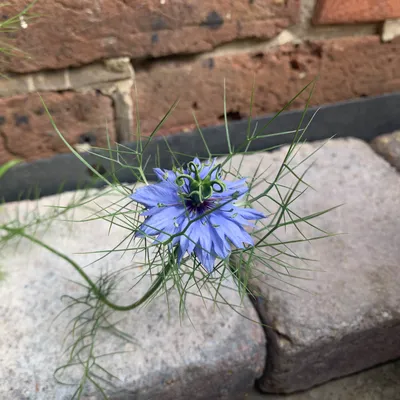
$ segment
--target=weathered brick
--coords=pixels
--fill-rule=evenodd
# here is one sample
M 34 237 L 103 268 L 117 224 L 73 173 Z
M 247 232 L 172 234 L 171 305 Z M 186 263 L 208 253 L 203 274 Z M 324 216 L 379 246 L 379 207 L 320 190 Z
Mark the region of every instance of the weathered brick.
M 245 118 L 248 114 L 253 82 L 255 82 L 255 102 L 253 108 L 253 115 L 262 115 L 279 110 L 309 82 L 319 76 L 317 86 L 312 99 L 312 104 L 322 104 L 400 90 L 400 40 L 382 44 L 378 35 L 369 37 L 337 39 L 307 43 L 300 45 L 284 45 L 271 51 L 252 54 L 244 53 L 190 61 L 177 61 L 146 65 L 136 71 L 138 97 L 143 133 L 148 134 L 156 125 L 174 101 L 179 97 L 179 104 L 165 124 L 161 132 L 174 132 L 194 127 L 192 111 L 196 112 L 196 117 L 202 126 L 223 123 L 223 86 L 226 79 L 227 105 L 228 116 L 232 119 Z M 305 104 L 307 96 L 302 96 L 293 103 L 293 108 L 302 108 Z
M 382 21 L 387 19 L 400 18 L 400 0 L 318 0 L 313 20 L 314 24 L 337 24 L 363 22 L 375 22 Z
M 89 63 L 98 59 L 123 56 L 134 58 L 151 57 L 182 53 L 194 53 L 209 50 L 220 44 L 236 39 L 251 38 L 271 38 L 296 21 L 299 13 L 299 0 L 278 1 L 274 0 L 223 0 L 216 2 L 212 0 L 184 0 L 160 2 L 160 0 L 105 0 L 101 2 L 95 2 L 91 0 L 56 0 L 36 3 L 33 10 L 42 16 L 23 29 L 13 34 L 13 44 L 31 55 L 31 59 L 14 58 L 5 66 L 10 70 L 20 72 L 29 72 L 44 69 L 55 69 Z M 25 0 L 14 0 L 11 5 L 2 7 L 2 15 L 10 15 L 21 11 L 26 4 Z
M 16 157 L 26 160 L 50 157 L 56 154 L 69 151 L 65 145 L 54 130 L 37 94 L 30 94 L 0 99 L 0 164 Z M 46 92 L 41 95 L 59 129 L 71 145 L 87 143 L 93 146 L 107 146 L 106 132 L 110 135 L 111 141 L 115 140 L 114 117 L 111 99 L 105 96 L 89 93 L 77 93 L 67 92 L 62 94 Z
M 398 91 L 400 90 L 400 49 L 400 40 L 396 39 L 390 43 L 381 43 L 379 35 L 359 38 L 351 38 L 328 41 L 322 48 L 322 60 L 321 77 L 314 103 L 319 104 L 345 100 L 354 98 L 371 96 Z
M 96 89 L 106 83 L 115 82 L 133 78 L 133 70 L 129 59 L 118 59 L 107 60 L 103 63 L 94 63 L 83 67 L 66 69 L 59 71 L 52 71 L 38 72 L 30 74 L 15 74 L 15 76 L 0 76 L 0 97 L 10 97 L 15 95 L 46 91 L 64 91 L 74 89 L 91 88 Z

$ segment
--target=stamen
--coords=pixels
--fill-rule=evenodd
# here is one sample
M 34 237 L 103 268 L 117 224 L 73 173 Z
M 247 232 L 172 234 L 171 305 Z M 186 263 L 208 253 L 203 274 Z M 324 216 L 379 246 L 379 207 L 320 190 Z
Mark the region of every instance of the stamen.
M 213 192 L 221 193 L 226 189 L 226 185 L 220 179 L 222 169 L 221 164 L 216 165 L 208 171 L 207 175 L 203 178 L 200 177 L 200 172 L 204 169 L 204 164 L 197 165 L 195 162 L 191 161 L 188 165 L 187 169 L 189 173 L 183 173 L 178 176 L 175 181 L 178 186 L 182 187 L 186 181 L 189 186 L 189 194 L 181 193 L 182 197 L 190 199 L 193 205 L 197 207 L 212 196 Z M 215 174 L 215 179 L 210 179 Z M 194 177 L 188 174 L 194 174 Z

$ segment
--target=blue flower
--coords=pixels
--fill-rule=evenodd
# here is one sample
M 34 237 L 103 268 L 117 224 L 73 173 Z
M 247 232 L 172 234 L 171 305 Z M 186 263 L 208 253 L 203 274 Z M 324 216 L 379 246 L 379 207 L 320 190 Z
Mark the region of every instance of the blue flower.
M 248 221 L 264 218 L 263 214 L 251 208 L 243 208 L 237 205 L 237 201 L 249 190 L 244 179 L 231 182 L 221 179 L 221 165 L 216 163 L 215 159 L 206 163 L 201 163 L 196 157 L 187 168 L 173 171 L 169 170 L 153 169 L 159 179 L 158 183 L 139 188 L 130 196 L 133 200 L 143 205 L 147 209 L 141 214 L 147 218 L 137 231 L 136 236 L 150 236 L 160 243 L 169 243 L 173 247 L 178 246 L 178 263 L 187 252 L 191 255 L 195 255 L 208 272 L 212 272 L 216 258 L 224 259 L 231 253 L 231 244 L 238 248 L 244 248 L 245 244 L 254 245 L 253 240 L 243 227 L 252 224 Z

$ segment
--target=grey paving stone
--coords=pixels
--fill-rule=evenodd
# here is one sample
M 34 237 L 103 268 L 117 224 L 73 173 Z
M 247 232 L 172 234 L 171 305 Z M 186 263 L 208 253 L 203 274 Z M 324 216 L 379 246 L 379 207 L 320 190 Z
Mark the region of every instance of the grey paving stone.
M 298 393 L 286 395 L 265 394 L 255 391 L 251 392 L 246 400 L 400 400 L 400 361 L 396 361 L 361 372 L 356 374 L 332 381 L 309 390 Z
M 314 165 L 304 179 L 312 186 L 291 205 L 292 210 L 304 216 L 341 204 L 345 205 L 311 222 L 328 233 L 347 233 L 327 239 L 312 241 L 291 246 L 298 255 L 319 261 L 305 264 L 297 259 L 286 257 L 286 261 L 303 270 L 291 270 L 291 274 L 297 278 L 280 275 L 267 266 L 258 262 L 258 268 L 262 273 L 254 272 L 251 283 L 254 291 L 259 293 L 257 306 L 263 321 L 270 326 L 266 331 L 268 347 L 266 371 L 260 381 L 260 386 L 264 392 L 287 393 L 307 389 L 321 383 L 365 369 L 400 356 L 400 292 L 399 287 L 400 265 L 400 177 L 393 168 L 364 142 L 354 139 L 342 139 L 329 142 L 295 171 L 299 174 L 314 160 Z M 283 158 L 283 150 L 269 155 L 255 155 L 248 157 L 243 165 L 242 174 L 248 176 L 253 174 L 260 162 L 259 171 L 265 170 L 272 164 L 271 172 Z M 300 239 L 301 235 L 297 229 L 279 229 L 276 233 L 281 240 Z M 320 143 L 305 144 L 298 153 L 298 159 L 302 159 L 317 149 Z M 299 227 L 306 237 L 321 236 L 321 232 L 302 222 Z M 270 265 L 282 275 L 286 271 L 277 264 L 271 261 Z M 288 176 L 282 183 L 291 184 L 295 180 Z M 266 188 L 266 183 L 256 189 L 255 194 Z M 268 237 L 267 242 L 278 242 L 274 237 Z M 264 202 L 270 209 L 274 209 L 273 203 Z M 282 246 L 276 246 L 283 251 L 289 252 Z
M 398 171 L 400 171 L 400 131 L 395 131 L 395 132 L 379 136 L 374 139 L 371 143 L 372 148 L 380 155 L 386 159 L 390 164 L 397 168 Z
M 122 352 L 97 360 L 100 364 L 118 377 L 111 399 L 241 399 L 253 386 L 255 378 L 261 376 L 265 361 L 265 335 L 258 321 L 256 311 L 246 298 L 241 307 L 239 295 L 230 288 L 228 283 L 222 293 L 229 302 L 238 306 L 237 310 L 251 320 L 247 320 L 224 304 L 215 308 L 212 302 L 193 295 L 187 298 L 188 317 L 181 319 L 178 313 L 179 298 L 176 292 L 171 292 L 167 304 L 165 296 L 160 297 L 143 309 L 110 317 L 112 321 L 122 319 L 117 328 L 132 336 L 131 341 L 124 341 L 109 333 L 102 333 L 95 348 L 96 356 L 117 351 Z M 70 266 L 55 256 L 24 241 L 1 250 L 1 262 L 6 276 L 0 283 L 0 399 L 70 399 L 74 388 L 57 384 L 53 376 L 54 370 L 66 360 L 62 355 L 63 341 L 68 323 L 77 311 L 69 310 L 55 318 L 66 305 L 60 298 L 63 294 L 77 296 L 84 293 L 80 287 L 67 279 L 80 280 Z M 71 256 L 82 265 L 87 265 L 100 255 L 78 253 L 111 248 L 127 233 L 114 227 L 108 237 L 108 223 L 101 221 L 86 223 L 69 223 L 59 220 L 39 234 L 44 241 Z M 119 252 L 86 269 L 92 274 L 107 270 L 111 272 L 132 264 L 131 254 L 124 257 Z M 30 215 L 37 206 L 34 201 L 17 204 L 8 204 L 2 210 L 1 218 L 8 218 L 18 206 L 21 215 Z M 145 279 L 133 291 L 119 299 L 120 303 L 128 304 L 145 292 L 151 282 Z M 81 371 L 77 368 L 66 371 L 63 380 L 76 381 Z M 42 211 L 54 201 L 58 204 L 59 197 L 41 199 L 37 205 Z M 74 215 L 76 221 L 90 214 L 90 210 L 77 209 Z M 90 387 L 85 399 L 97 399 L 101 396 L 91 396 Z M 62 203 L 73 195 L 63 194 Z M 111 203 L 115 198 L 107 199 Z

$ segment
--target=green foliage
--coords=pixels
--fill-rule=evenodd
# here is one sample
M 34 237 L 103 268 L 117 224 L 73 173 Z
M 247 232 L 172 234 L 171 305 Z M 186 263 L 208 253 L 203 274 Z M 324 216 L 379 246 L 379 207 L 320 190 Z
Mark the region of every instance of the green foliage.
M 66 343 L 65 354 L 67 358 L 66 363 L 55 370 L 54 375 L 58 383 L 75 387 L 75 391 L 72 395 L 72 399 L 82 397 L 88 390 L 87 386 L 98 390 L 102 397 L 107 398 L 105 388 L 114 389 L 113 381 L 119 379 L 107 371 L 101 363 L 105 357 L 127 352 L 120 351 L 104 354 L 96 354 L 101 346 L 101 341 L 105 339 L 100 334 L 113 335 L 119 338 L 122 346 L 127 342 L 134 342 L 131 337 L 118 329 L 115 323 L 111 321 L 113 311 L 105 305 L 93 291 L 91 287 L 83 285 L 86 294 L 78 298 L 66 295 L 62 298 L 68 303 L 63 312 L 72 309 L 76 310 L 76 316 L 70 322 L 65 339 Z M 115 280 L 108 276 L 101 276 L 95 284 L 107 297 L 115 288 Z M 79 384 L 73 381 L 69 382 L 64 380 L 69 378 L 68 374 L 69 370 L 79 370 L 81 377 Z
M 7 164 L 0 165 L 0 179 L 4 176 L 7 171 L 13 167 L 21 162 L 20 160 L 12 160 L 6 163 Z M 1 181 L 0 183 L 1 185 Z

